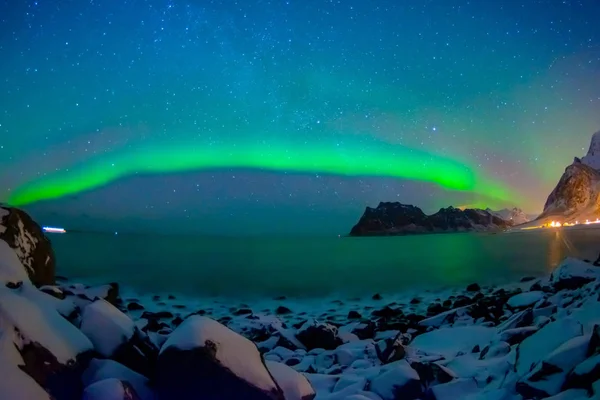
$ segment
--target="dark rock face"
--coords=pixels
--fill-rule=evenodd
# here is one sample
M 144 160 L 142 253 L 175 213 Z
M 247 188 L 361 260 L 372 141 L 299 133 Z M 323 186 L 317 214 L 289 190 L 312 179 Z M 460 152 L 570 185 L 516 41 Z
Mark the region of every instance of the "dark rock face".
M 363 215 L 350 232 L 350 236 L 373 236 L 396 235 L 422 233 L 501 229 L 508 228 L 511 224 L 487 210 L 469 209 L 461 210 L 453 207 L 443 208 L 433 215 L 427 216 L 420 208 L 410 205 L 406 205 L 396 202 L 381 202 L 377 208 L 367 207 Z
M 10 247 L 14 249 L 18 257 L 27 271 L 29 277 L 36 286 L 50 285 L 54 285 L 55 281 L 55 256 L 49 239 L 45 236 L 41 227 L 25 212 L 19 209 L 8 207 L 0 207 L 0 224 L 4 229 L 0 228 L 0 239 L 6 241 Z
M 392 232 L 394 228 L 412 225 L 419 226 L 423 224 L 427 217 L 422 210 L 417 207 L 410 205 L 406 205 L 396 202 L 381 202 L 377 208 L 367 207 L 363 215 L 358 222 L 352 229 L 350 233 L 351 236 L 361 236 L 375 234 L 385 234 L 385 232 Z
M 554 190 L 550 194 L 545 204 L 543 213 L 537 219 L 557 215 L 568 217 L 573 216 L 585 210 L 596 212 L 600 211 L 600 204 L 599 193 L 596 189 L 597 182 L 600 182 L 600 172 L 583 163 L 574 163 L 567 167 Z

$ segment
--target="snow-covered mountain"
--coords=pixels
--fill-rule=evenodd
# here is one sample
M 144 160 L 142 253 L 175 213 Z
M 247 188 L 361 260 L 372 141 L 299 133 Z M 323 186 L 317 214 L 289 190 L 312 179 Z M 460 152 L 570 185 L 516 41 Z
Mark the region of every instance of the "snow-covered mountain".
M 491 213 L 508 222 L 513 225 L 519 225 L 530 221 L 531 220 L 527 214 L 523 212 L 520 208 L 515 208 L 510 209 L 506 208 L 501 210 L 494 211 L 488 208 L 489 209 L 485 210 Z
M 581 159 L 576 157 L 573 163 L 566 168 L 556 187 L 549 196 L 545 204 L 543 213 L 539 216 L 538 220 L 553 217 L 562 217 L 563 222 L 572 222 L 577 220 L 594 219 L 600 217 L 600 131 L 593 135 L 588 153 Z

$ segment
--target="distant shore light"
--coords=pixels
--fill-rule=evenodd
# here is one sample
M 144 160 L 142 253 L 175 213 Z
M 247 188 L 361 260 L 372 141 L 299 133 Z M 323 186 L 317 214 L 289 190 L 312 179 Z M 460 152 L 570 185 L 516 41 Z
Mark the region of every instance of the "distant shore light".
M 66 233 L 66 230 L 62 228 L 54 227 L 43 227 L 44 232 L 51 233 Z

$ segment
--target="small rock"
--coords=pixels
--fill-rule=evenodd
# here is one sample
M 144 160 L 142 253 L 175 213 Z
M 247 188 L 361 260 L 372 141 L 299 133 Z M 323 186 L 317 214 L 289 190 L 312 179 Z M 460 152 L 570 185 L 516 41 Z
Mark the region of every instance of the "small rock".
M 479 291 L 481 290 L 480 286 L 476 283 L 474 283 L 469 285 L 468 285 L 466 289 L 468 292 L 472 292 Z
M 134 302 L 130 302 L 132 303 L 128 303 L 127 308 L 128 311 L 132 311 L 143 310 L 144 308 L 143 306 L 138 303 Z
M 290 309 L 284 306 L 279 306 L 275 311 L 276 314 L 279 315 L 284 315 L 291 314 L 292 312 Z

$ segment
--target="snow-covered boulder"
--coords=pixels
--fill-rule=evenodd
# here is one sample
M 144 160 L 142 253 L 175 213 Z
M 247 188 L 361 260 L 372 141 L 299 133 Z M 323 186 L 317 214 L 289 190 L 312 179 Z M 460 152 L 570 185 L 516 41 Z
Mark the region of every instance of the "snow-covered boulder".
M 525 398 L 531 398 L 546 397 L 558 394 L 563 386 L 568 373 L 585 359 L 589 346 L 591 335 L 584 335 L 575 337 L 562 344 L 548 355 L 539 363 L 535 366 L 533 370 L 519 381 L 516 387 L 518 392 Z
M 334 326 L 326 323 L 322 323 L 315 320 L 309 320 L 302 325 L 296 334 L 297 340 L 301 342 L 306 348 L 308 350 L 319 348 L 327 350 L 333 350 L 342 344 L 342 340 L 338 337 L 338 329 Z
M 105 300 L 99 299 L 83 309 L 81 320 L 81 330 L 92 342 L 96 350 L 103 356 L 108 358 L 112 357 L 119 347 L 124 345 L 131 340 L 136 330 L 135 323 L 126 315 Z
M 103 380 L 112 379 L 129 383 L 133 388 L 141 400 L 155 400 L 156 396 L 151 388 L 149 379 L 142 375 L 113 360 L 95 359 L 90 361 L 88 368 L 84 372 L 82 376 L 82 381 L 85 387 L 89 386 Z
M 410 365 L 418 374 L 423 385 L 426 387 L 447 383 L 457 378 L 456 374 L 451 370 L 443 366 L 433 362 L 412 362 Z
M 31 281 L 37 286 L 54 284 L 55 280 L 55 256 L 49 240 L 45 235 L 41 227 L 24 211 L 16 208 L 6 207 L 0 207 L 0 240 L 4 241 L 14 250 L 26 271 Z
M 600 353 L 588 358 L 573 369 L 567 377 L 564 387 L 569 388 L 576 388 L 585 389 L 591 392 L 594 382 L 600 380 Z
M 402 360 L 389 364 L 383 368 L 381 374 L 374 378 L 370 383 L 370 390 L 378 395 L 384 400 L 392 400 L 399 399 L 412 400 L 419 399 L 423 395 L 421 383 L 418 373 L 411 367 L 406 360 Z
M 152 343 L 146 335 L 141 332 L 130 318 L 104 299 L 98 299 L 84 308 L 81 320 L 81 330 L 92 342 L 97 352 L 105 357 L 113 359 L 146 376 L 152 377 L 158 354 L 158 350 Z
M 29 375 L 23 371 L 24 361 L 13 341 L 13 336 L 10 330 L 11 326 L 4 320 L 0 319 L 0 393 L 3 398 L 14 400 L 50 400 L 50 395 Z
M 529 291 L 531 292 L 526 292 L 515 295 L 510 298 L 507 303 L 508 306 L 514 308 L 526 308 L 532 306 L 536 303 L 545 298 L 544 292 L 540 291 Z
M 516 370 L 519 376 L 523 376 L 529 373 L 534 366 L 544 359 L 544 357 L 572 338 L 583 335 L 583 328 L 581 324 L 571 317 L 566 317 L 548 324 L 538 331 L 521 342 L 517 349 L 518 356 L 517 361 Z
M 160 350 L 157 367 L 157 386 L 160 399 L 181 399 L 194 398 L 201 394 L 203 399 L 210 400 L 227 399 L 264 400 L 284 400 L 283 392 L 267 369 L 260 353 L 254 343 L 210 318 L 194 315 L 187 318 L 170 336 Z
M 488 343 L 496 332 L 497 329 L 479 326 L 466 326 L 462 327 L 443 328 L 426 333 L 416 337 L 411 343 L 411 347 L 418 349 L 428 354 L 443 355 L 441 356 L 450 357 L 462 352 L 469 352 L 476 346 L 482 347 Z
M 135 391 L 129 383 L 115 379 L 107 379 L 96 382 L 85 388 L 83 395 L 82 400 L 140 400 Z
M 316 394 L 310 383 L 305 376 L 286 365 L 278 362 L 269 361 L 265 361 L 268 370 L 283 392 L 285 400 L 311 400 L 315 398 Z
M 14 335 L 14 345 L 18 347 L 24 362 L 23 370 L 33 378 L 52 395 L 59 399 L 79 398 L 82 389 L 79 377 L 91 357 L 93 346 L 89 339 L 53 308 L 44 303 L 38 303 L 22 294 L 23 285 L 12 289 L 0 284 L 0 317 L 5 323 L 2 329 Z
M 553 285 L 557 290 L 568 289 L 576 289 L 592 281 L 600 279 L 600 267 L 594 266 L 593 264 L 585 262 L 581 260 L 569 257 L 564 260 L 553 272 L 551 278 Z

